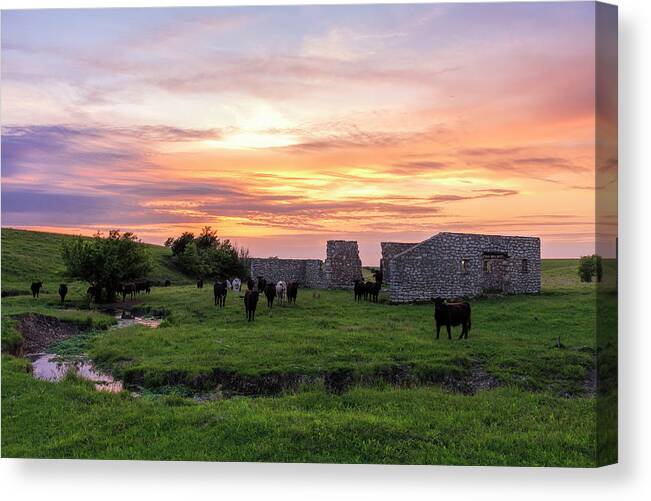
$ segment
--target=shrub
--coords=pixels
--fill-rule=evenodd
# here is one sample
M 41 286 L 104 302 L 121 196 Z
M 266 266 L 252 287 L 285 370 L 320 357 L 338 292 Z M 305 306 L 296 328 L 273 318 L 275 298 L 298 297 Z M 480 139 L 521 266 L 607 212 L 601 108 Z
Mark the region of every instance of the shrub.
M 596 276 L 597 283 L 602 281 L 603 272 L 602 257 L 596 254 L 589 256 L 583 256 L 580 258 L 578 272 L 581 282 L 592 282 L 592 277 Z
M 593 256 L 581 256 L 579 263 L 578 272 L 581 282 L 592 282 L 592 278 L 595 273 L 595 264 Z

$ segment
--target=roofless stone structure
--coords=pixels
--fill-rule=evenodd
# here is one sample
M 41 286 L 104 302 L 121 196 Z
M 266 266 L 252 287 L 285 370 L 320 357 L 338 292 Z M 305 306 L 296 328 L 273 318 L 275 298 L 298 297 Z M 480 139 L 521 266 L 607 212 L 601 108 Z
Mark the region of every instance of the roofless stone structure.
M 325 263 L 321 260 L 313 259 L 251 258 L 250 276 L 254 278 L 260 276 L 270 281 L 276 282 L 282 280 L 289 282 L 296 281 L 303 287 L 314 288 L 343 289 L 353 289 L 354 281 L 362 279 L 361 261 L 359 255 L 358 245 L 356 241 L 331 240 L 327 242 Z

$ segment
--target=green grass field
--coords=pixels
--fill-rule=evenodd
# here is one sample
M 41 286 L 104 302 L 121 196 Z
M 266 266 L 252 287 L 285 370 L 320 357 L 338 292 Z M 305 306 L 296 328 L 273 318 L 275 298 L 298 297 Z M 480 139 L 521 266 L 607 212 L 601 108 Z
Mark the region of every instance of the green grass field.
M 72 376 L 57 384 L 34 380 L 24 359 L 4 354 L 2 372 L 2 456 L 7 457 L 39 457 L 365 463 L 590 466 L 596 465 L 596 398 L 590 382 L 597 350 L 595 334 L 596 285 L 579 283 L 574 260 L 543 261 L 543 292 L 539 295 L 472 299 L 473 326 L 468 340 L 447 339 L 433 340 L 433 305 L 401 305 L 354 303 L 351 292 L 300 290 L 296 306 L 277 306 L 270 312 L 261 298 L 255 323 L 246 323 L 241 300 L 230 293 L 225 310 L 213 307 L 211 286 L 201 290 L 190 284 L 154 289 L 150 296 L 139 296 L 135 308 L 166 312 L 159 330 L 140 326 L 103 330 L 113 318 L 86 308 L 82 283 L 72 289 L 70 305 L 80 310 L 61 309 L 53 287 L 36 302 L 29 295 L 2 298 L 3 348 L 21 342 L 11 316 L 29 311 L 54 316 L 95 328 L 86 334 L 58 343 L 51 350 L 61 354 L 84 353 L 99 367 L 125 382 L 130 391 L 114 394 L 97 392 L 91 383 Z M 61 273 L 59 258 L 49 251 L 28 270 L 12 260 L 24 247 L 23 238 L 37 239 L 32 233 L 2 230 L 2 286 L 26 287 L 36 270 L 49 278 Z M 166 256 L 167 249 L 155 248 L 160 271 L 182 285 Z M 50 235 L 52 242 L 41 234 L 43 248 L 55 249 L 63 237 Z M 559 335 L 563 348 L 555 346 Z

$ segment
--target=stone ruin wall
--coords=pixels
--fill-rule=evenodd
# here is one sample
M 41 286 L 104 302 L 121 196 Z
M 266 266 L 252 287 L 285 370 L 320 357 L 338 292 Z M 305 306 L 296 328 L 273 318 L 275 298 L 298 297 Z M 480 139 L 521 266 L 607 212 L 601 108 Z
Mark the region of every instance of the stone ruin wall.
M 301 286 L 311 288 L 346 289 L 353 289 L 354 281 L 362 279 L 362 268 L 359 256 L 357 241 L 332 240 L 327 242 L 325 263 L 317 259 L 251 258 L 250 274 L 252 278 L 263 277 L 269 281 L 276 282 L 280 280 L 298 282 Z
M 484 253 L 504 253 L 509 257 L 504 260 L 503 285 L 503 293 L 511 294 L 540 293 L 541 279 L 540 238 L 448 233 L 441 233 L 395 256 L 390 262 L 390 300 L 394 303 L 428 301 L 436 297 L 452 298 L 477 296 L 484 292 L 484 272 L 483 267 Z M 522 259 L 528 260 L 528 272 L 522 272 Z M 461 270 L 461 259 L 467 259 L 467 268 L 465 272 Z
M 305 260 L 305 279 L 306 283 L 305 287 L 312 288 L 326 288 L 327 286 L 323 260 Z
M 413 247 L 418 244 L 417 242 L 413 243 L 391 242 L 381 242 L 381 255 L 380 268 L 383 274 L 383 281 L 385 285 L 390 286 L 390 260 L 394 258 L 397 255 Z
M 357 241 L 329 240 L 327 243 L 325 267 L 325 272 L 327 288 L 332 289 L 353 289 L 355 280 L 362 280 L 362 265 L 359 256 L 359 251 Z
M 277 282 L 281 280 L 288 282 L 298 282 L 302 287 L 313 288 L 325 288 L 326 284 L 322 261 L 317 259 L 291 259 L 269 258 L 252 258 L 250 272 L 253 280 L 262 275 L 267 281 Z

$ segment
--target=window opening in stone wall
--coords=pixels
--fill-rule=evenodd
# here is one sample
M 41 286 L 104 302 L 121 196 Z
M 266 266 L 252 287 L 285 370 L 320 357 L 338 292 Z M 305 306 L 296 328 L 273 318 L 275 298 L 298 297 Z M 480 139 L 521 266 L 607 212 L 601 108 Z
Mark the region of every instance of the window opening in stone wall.
M 491 270 L 491 262 L 489 259 L 485 259 L 483 262 L 483 270 L 485 273 L 489 273 Z
M 528 263 L 528 259 L 522 259 L 522 273 L 528 273 L 529 269 Z
M 464 273 L 468 272 L 469 266 L 469 260 L 464 258 L 465 259 L 461 259 L 461 272 Z

